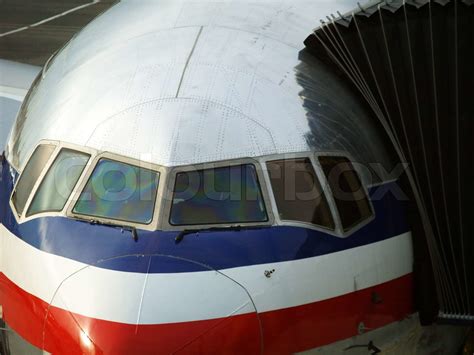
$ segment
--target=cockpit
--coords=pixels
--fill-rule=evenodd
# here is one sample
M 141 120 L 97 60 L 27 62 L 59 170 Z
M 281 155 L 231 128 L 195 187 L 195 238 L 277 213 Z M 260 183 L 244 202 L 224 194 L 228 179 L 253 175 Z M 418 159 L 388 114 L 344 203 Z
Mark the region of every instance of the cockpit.
M 374 210 L 360 175 L 350 157 L 344 153 L 322 153 L 308 152 L 267 156 L 171 167 L 160 166 L 115 154 L 55 141 L 43 141 L 34 149 L 15 185 L 9 202 L 19 224 L 43 216 L 60 216 L 102 224 L 147 230 L 186 230 L 227 227 L 252 227 L 278 225 L 292 225 L 318 230 L 340 237 L 348 236 L 374 218 Z

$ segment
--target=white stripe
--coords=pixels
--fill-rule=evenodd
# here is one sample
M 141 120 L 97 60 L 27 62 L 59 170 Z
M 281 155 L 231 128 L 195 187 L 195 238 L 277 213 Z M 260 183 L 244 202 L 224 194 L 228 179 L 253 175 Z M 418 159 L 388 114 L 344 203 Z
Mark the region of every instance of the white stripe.
M 410 232 L 383 241 L 327 255 L 293 261 L 228 269 L 221 272 L 211 271 L 169 274 L 149 274 L 146 282 L 146 274 L 116 271 L 94 267 L 62 257 L 43 252 L 22 241 L 0 225 L 1 248 L 0 268 L 7 277 L 24 290 L 54 305 L 85 316 L 130 324 L 155 324 L 219 318 L 234 314 L 248 313 L 254 311 L 253 305 L 245 289 L 229 278 L 235 279 L 249 291 L 259 312 L 295 306 L 327 299 L 388 281 L 411 272 L 413 259 Z M 270 278 L 265 277 L 264 270 L 276 269 Z M 144 288 L 142 308 L 138 310 Z
M 396 237 L 359 247 L 321 256 L 306 259 L 263 265 L 257 265 L 222 271 L 230 277 L 242 282 L 250 293 L 258 311 L 263 312 L 316 302 L 335 297 L 363 289 L 392 280 L 412 272 L 413 259 L 412 250 L 411 233 L 407 232 Z M 265 271 L 274 269 L 275 271 L 269 279 L 264 275 Z

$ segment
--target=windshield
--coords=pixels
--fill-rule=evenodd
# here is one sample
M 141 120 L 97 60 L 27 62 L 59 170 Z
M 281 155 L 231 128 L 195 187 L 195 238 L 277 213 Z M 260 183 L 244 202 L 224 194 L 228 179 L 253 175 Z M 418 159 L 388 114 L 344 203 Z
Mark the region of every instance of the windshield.
M 266 211 L 257 177 L 255 167 L 251 164 L 236 166 L 177 173 L 176 178 L 169 224 L 176 225 L 184 225 L 263 222 L 268 220 Z
M 349 160 L 345 157 L 327 156 L 320 156 L 319 160 L 325 174 L 334 197 L 344 231 L 346 231 L 372 216 L 372 211 L 368 199 L 358 175 Z
M 335 226 L 329 205 L 313 166 L 309 158 L 299 158 L 295 159 L 291 159 L 272 161 L 267 162 L 270 181 L 280 218 L 283 220 L 289 220 L 318 225 L 333 230 Z
M 44 178 L 28 210 L 27 217 L 41 212 L 61 211 L 64 207 L 87 163 L 91 155 L 67 149 L 62 149 L 51 166 Z
M 149 224 L 153 219 L 154 209 L 159 181 L 159 173 L 154 171 L 125 163 L 102 158 L 97 164 L 93 172 L 79 198 L 73 210 L 73 213 L 82 215 L 142 224 Z
M 55 149 L 55 145 L 43 144 L 36 148 L 32 156 L 26 165 L 20 177 L 12 197 L 12 201 L 17 211 L 18 215 L 22 215 L 24 209 L 29 196 L 34 186 Z

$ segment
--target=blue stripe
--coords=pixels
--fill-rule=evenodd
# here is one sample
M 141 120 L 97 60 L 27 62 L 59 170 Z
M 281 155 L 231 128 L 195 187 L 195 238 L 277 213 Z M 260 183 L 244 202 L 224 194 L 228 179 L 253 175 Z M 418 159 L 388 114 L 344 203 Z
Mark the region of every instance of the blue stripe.
M 138 231 L 139 238 L 136 243 L 132 238 L 130 232 L 107 226 L 96 225 L 62 217 L 47 217 L 35 219 L 19 225 L 15 221 L 8 203 L 13 183 L 9 165 L 4 160 L 0 183 L 0 221 L 16 236 L 36 248 L 46 252 L 103 268 L 122 271 L 135 272 L 167 273 L 201 271 L 211 269 L 221 269 L 302 259 L 336 252 L 384 240 L 408 231 L 409 227 L 406 220 L 404 203 L 395 199 L 391 193 L 387 193 L 379 200 L 373 202 L 376 218 L 347 238 L 338 238 L 322 232 L 291 226 L 277 226 L 236 231 L 217 231 L 201 232 L 185 236 L 181 243 L 175 244 L 176 232 L 154 231 Z M 389 190 L 390 186 L 386 184 L 382 188 Z M 151 259 L 142 255 L 155 255 Z

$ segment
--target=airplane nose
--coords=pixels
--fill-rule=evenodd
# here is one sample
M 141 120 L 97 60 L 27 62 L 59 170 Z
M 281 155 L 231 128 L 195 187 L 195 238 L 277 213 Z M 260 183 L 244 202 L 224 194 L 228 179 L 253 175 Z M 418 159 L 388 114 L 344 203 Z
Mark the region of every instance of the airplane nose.
M 107 259 L 93 266 L 86 266 L 63 280 L 50 303 L 44 326 L 44 348 L 54 354 L 165 354 L 178 352 L 209 353 L 234 352 L 259 353 L 261 348 L 261 337 L 258 316 L 252 301 L 244 288 L 233 280 L 219 272 L 196 262 L 162 255 L 131 255 Z

